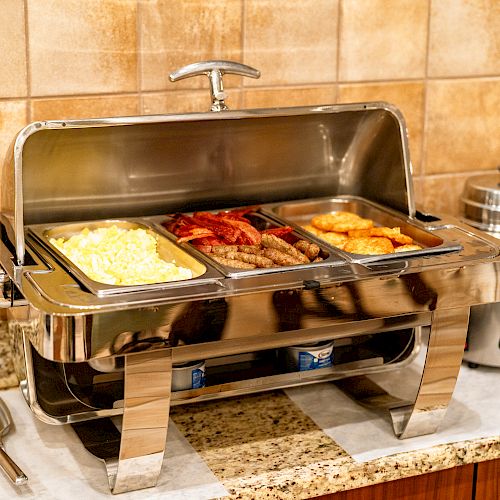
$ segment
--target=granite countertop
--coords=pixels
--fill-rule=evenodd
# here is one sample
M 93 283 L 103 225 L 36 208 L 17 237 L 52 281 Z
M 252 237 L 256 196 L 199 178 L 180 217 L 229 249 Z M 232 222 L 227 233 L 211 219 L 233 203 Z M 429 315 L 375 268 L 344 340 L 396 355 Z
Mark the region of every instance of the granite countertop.
M 407 477 L 476 462 L 500 458 L 500 436 L 479 439 L 431 447 L 423 450 L 402 453 L 366 462 L 357 462 L 339 445 L 328 436 L 283 393 L 275 392 L 202 405 L 174 409 L 172 417 L 177 426 L 226 488 L 231 499 L 256 499 L 265 498 L 288 499 L 303 499 Z
M 12 357 L 11 349 L 7 327 L 7 323 L 0 315 L 0 389 L 12 387 L 17 384 L 17 379 L 14 373 L 14 369 Z
M 355 404 L 340 403 L 346 395 L 335 396 L 336 387 L 331 384 L 320 384 L 283 391 L 275 391 L 206 403 L 172 407 L 166 458 L 159 484 L 156 488 L 120 495 L 119 499 L 201 499 L 216 498 L 239 499 L 304 499 L 477 462 L 500 458 L 500 420 L 497 396 L 500 379 L 500 370 L 484 368 L 473 370 L 463 365 L 456 392 L 456 399 L 450 407 L 447 426 L 458 431 L 444 437 L 445 444 L 430 444 L 441 435 L 397 441 L 390 431 L 389 421 L 380 414 L 357 413 Z M 5 439 L 6 448 L 30 478 L 28 486 L 15 488 L 0 474 L 0 498 L 66 499 L 72 496 L 76 498 L 111 498 L 103 465 L 84 450 L 70 426 L 51 426 L 38 421 L 27 408 L 18 389 L 11 389 L 0 393 L 9 406 L 16 422 L 16 430 Z M 393 453 L 393 447 L 385 450 L 387 456 L 361 461 L 347 452 L 340 442 L 347 433 L 357 434 L 356 424 L 370 431 L 378 426 L 380 436 L 364 446 L 369 450 L 381 437 L 388 442 L 392 440 L 409 451 Z M 304 402 L 316 395 L 319 402 L 328 399 L 337 410 L 325 412 L 338 424 L 336 430 L 341 439 L 335 439 L 314 410 L 303 412 Z M 484 404 L 483 410 L 472 400 L 468 410 L 463 401 L 471 397 L 466 391 L 478 392 L 478 386 L 488 391 L 480 397 Z M 456 436 L 466 436 L 480 433 L 472 439 L 457 439 Z M 487 426 L 480 431 L 482 416 Z

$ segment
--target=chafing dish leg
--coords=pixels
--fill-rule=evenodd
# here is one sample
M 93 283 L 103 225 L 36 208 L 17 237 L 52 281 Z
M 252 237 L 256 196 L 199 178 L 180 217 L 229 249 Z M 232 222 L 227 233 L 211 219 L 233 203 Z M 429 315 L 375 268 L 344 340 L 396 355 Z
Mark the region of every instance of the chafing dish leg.
M 436 431 L 445 413 L 453 392 L 463 357 L 470 309 L 466 307 L 437 311 L 433 313 L 427 352 L 419 387 L 414 401 L 405 400 L 395 397 L 366 376 L 356 376 L 336 381 L 336 385 L 362 405 L 389 410 L 395 433 L 401 439 L 432 433 Z
M 419 389 L 414 404 L 392 408 L 390 411 L 396 435 L 400 438 L 407 438 L 432 433 L 436 431 L 445 413 L 454 389 L 463 357 L 469 319 L 470 307 L 437 310 L 433 314 L 428 348 Z
M 171 388 L 172 364 L 171 350 L 165 349 L 130 354 L 125 357 L 125 366 L 124 407 L 120 448 L 118 460 L 106 460 L 106 464 L 111 491 L 116 494 L 155 486 L 159 477 L 163 461 L 168 425 Z

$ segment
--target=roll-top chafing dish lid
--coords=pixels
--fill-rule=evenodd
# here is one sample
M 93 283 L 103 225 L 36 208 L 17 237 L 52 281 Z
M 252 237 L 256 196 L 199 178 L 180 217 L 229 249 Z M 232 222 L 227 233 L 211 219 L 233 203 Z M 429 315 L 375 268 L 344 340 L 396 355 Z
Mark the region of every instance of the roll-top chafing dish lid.
M 33 224 L 166 214 L 170 212 L 225 208 L 262 203 L 347 194 L 361 196 L 413 217 L 415 212 L 405 123 L 401 113 L 392 105 L 381 102 L 371 103 L 180 114 L 82 120 L 49 121 L 32 123 L 19 133 L 4 166 L 2 178 L 2 221 L 15 248 L 17 264 L 23 265 L 25 257 L 25 226 Z
M 161 216 L 171 213 L 210 210 L 348 195 L 368 200 L 411 218 L 415 213 L 405 121 L 397 108 L 385 102 L 229 111 L 224 103 L 220 71 L 216 69 L 198 72 L 189 70 L 186 74 L 208 74 L 211 84 L 212 112 L 36 122 L 25 127 L 16 137 L 2 171 L 2 233 L 3 247 L 1 263 L 29 303 L 40 309 L 63 315 L 116 308 L 123 309 L 168 301 L 193 300 L 197 298 L 302 283 L 311 280 L 331 281 L 335 275 L 340 280 L 347 272 L 352 279 L 352 268 L 342 257 L 330 255 L 335 262 L 276 272 L 269 278 L 263 272 L 246 281 L 226 279 L 227 275 L 208 263 L 206 272 L 195 279 L 146 287 L 140 291 L 128 289 L 109 297 L 93 293 L 79 280 L 74 267 L 69 267 L 36 236 L 57 224 Z M 236 64 L 236 73 L 253 76 L 247 66 Z M 224 72 L 234 70 L 234 63 L 224 63 Z

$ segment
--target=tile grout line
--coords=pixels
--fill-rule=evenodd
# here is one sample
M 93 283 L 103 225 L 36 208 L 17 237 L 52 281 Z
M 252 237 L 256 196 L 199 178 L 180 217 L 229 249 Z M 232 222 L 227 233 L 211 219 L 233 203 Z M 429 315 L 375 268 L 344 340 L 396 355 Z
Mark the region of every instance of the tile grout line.
M 500 74 L 481 74 L 479 75 L 461 75 L 447 76 L 443 75 L 439 76 L 425 76 L 428 80 L 433 81 L 443 81 L 466 80 L 496 80 L 500 79 Z M 422 77 L 408 77 L 406 78 L 388 78 L 360 80 L 340 80 L 339 78 L 339 83 L 348 84 L 374 84 L 382 82 L 392 82 L 409 81 L 422 80 Z
M 246 0 L 241 0 L 241 13 L 240 30 L 241 34 L 240 37 L 241 55 L 241 59 L 242 63 L 246 64 L 246 60 L 245 55 L 246 54 L 245 47 L 245 42 L 246 34 L 245 30 L 246 22 Z M 241 77 L 239 87 L 240 92 L 239 99 L 239 108 L 242 109 L 246 106 L 246 101 L 244 87 L 244 77 Z
M 137 95 L 136 91 L 123 92 L 115 91 L 116 92 L 86 93 L 60 94 L 48 95 L 40 95 L 32 98 L 39 100 L 53 100 L 68 99 L 89 98 L 131 96 Z M 259 86 L 252 86 L 251 89 L 266 90 L 280 90 L 302 88 L 323 87 L 328 88 L 335 82 L 316 82 L 293 84 L 265 85 Z M 189 89 L 164 89 L 142 90 L 140 94 L 147 95 L 152 95 L 181 92 L 188 90 L 193 91 L 206 91 L 208 87 Z M 12 97 L 0 97 L 0 101 L 9 101 L 22 99 L 24 96 L 16 96 Z M 416 81 L 414 82 L 422 81 L 421 77 L 420 79 L 413 79 L 396 81 L 403 83 Z M 378 81 L 379 84 L 383 83 L 388 84 L 394 83 L 395 81 Z M 237 90 L 241 87 L 237 86 L 228 88 Z
M 142 89 L 142 62 L 143 57 L 142 50 L 142 15 L 141 0 L 136 0 L 136 5 L 137 9 L 136 14 L 136 59 L 137 65 L 136 69 L 137 73 L 136 74 L 137 95 L 138 101 L 138 116 L 143 114 L 144 107 Z
M 338 0 L 337 9 L 337 44 L 336 61 L 335 88 L 335 92 L 334 103 L 338 103 L 339 95 L 340 66 L 341 38 L 341 26 L 343 18 L 342 13 L 342 0 Z
M 24 0 L 24 21 L 25 43 L 25 54 L 26 84 L 27 88 L 26 105 L 26 119 L 28 124 L 32 121 L 31 100 L 31 88 L 32 84 L 31 79 L 31 72 L 30 55 L 29 44 L 30 40 L 29 33 L 28 6 L 28 0 Z
M 425 176 L 426 179 L 443 179 L 452 177 L 456 177 L 469 176 L 472 174 L 486 174 L 498 171 L 493 166 L 492 168 L 476 169 L 473 168 L 459 172 L 455 171 L 443 173 L 442 172 L 438 173 L 430 173 Z
M 423 180 L 425 179 L 425 175 L 427 168 L 427 144 L 428 122 L 428 88 L 429 80 L 428 76 L 429 70 L 429 55 L 430 47 L 431 25 L 432 0 L 428 0 L 427 30 L 426 43 L 425 66 L 424 92 L 423 99 L 423 119 L 421 153 L 421 163 L 419 172 L 422 179 L 421 188 L 422 204 L 425 197 L 425 188 Z

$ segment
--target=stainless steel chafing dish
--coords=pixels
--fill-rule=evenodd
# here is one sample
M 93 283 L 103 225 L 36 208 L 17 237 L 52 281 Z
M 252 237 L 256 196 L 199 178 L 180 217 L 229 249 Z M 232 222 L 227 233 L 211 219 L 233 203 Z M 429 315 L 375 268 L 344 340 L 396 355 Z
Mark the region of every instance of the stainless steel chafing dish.
M 500 302 L 498 242 L 453 219 L 420 213 L 415 209 L 405 124 L 398 110 L 385 102 L 239 111 L 226 110 L 221 78 L 224 71 L 257 77 L 256 70 L 234 63 L 214 61 L 185 68 L 172 78 L 207 73 L 212 86 L 213 110 L 218 112 L 32 123 L 18 134 L 3 171 L 1 264 L 3 268 L 3 304 L 8 309 L 21 389 L 32 411 L 43 421 L 55 424 L 71 423 L 87 447 L 105 461 L 113 493 L 154 486 L 161 469 L 170 406 L 316 382 L 343 379 L 342 386 L 364 402 L 388 408 L 397 435 L 402 438 L 435 432 L 451 397 L 462 358 L 471 305 Z M 270 225 L 291 225 L 296 233 L 319 244 L 325 258 L 321 262 L 263 270 L 239 271 L 221 266 L 188 244 L 177 246 L 176 238 L 161 226 L 168 213 L 226 209 L 257 204 L 256 214 Z M 144 226 L 161 237 L 171 252 L 195 271 L 192 279 L 132 287 L 116 287 L 93 282 L 50 246 L 49 235 L 66 235 L 85 226 L 99 227 L 117 221 L 127 227 Z M 373 256 L 348 254 L 304 232 L 300 225 L 313 214 L 345 209 L 373 218 L 380 224 L 397 225 L 422 245 L 422 250 L 395 255 Z M 429 338 L 418 391 L 412 400 L 404 401 L 380 390 L 366 376 L 407 366 L 420 350 L 424 332 Z M 334 340 L 335 362 L 332 366 L 304 372 L 284 370 L 276 353 L 281 347 Z M 206 361 L 206 387 L 171 392 L 172 363 Z M 105 419 L 123 414 L 121 434 Z M 103 440 L 109 444 L 106 453 L 100 452 Z

